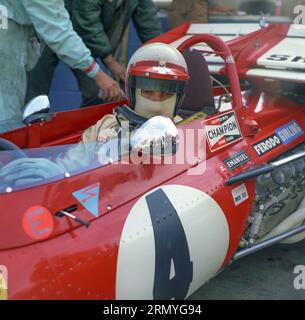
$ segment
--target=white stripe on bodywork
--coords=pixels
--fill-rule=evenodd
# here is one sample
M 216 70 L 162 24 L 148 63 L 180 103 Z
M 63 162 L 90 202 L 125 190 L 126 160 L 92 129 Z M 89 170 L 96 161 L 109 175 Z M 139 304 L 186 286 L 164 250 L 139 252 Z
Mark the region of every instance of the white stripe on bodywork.
M 207 194 L 197 189 L 191 187 L 180 185 L 168 185 L 161 187 L 163 191 L 171 202 L 177 212 L 185 233 L 189 250 L 191 260 L 193 264 L 193 278 L 187 295 L 190 295 L 218 272 L 222 265 L 227 254 L 229 243 L 229 230 L 227 220 L 224 213 L 216 201 Z M 140 198 L 131 209 L 124 226 L 120 242 L 117 266 L 116 287 L 116 299 L 153 299 L 153 293 L 155 270 L 155 249 L 154 232 L 150 215 L 146 200 L 146 196 L 161 188 L 157 188 L 148 193 Z M 171 272 L 169 277 L 175 276 L 175 267 L 171 265 Z
M 305 25 L 297 24 L 295 24 L 290 26 L 287 36 L 290 37 L 294 37 L 305 38 Z
M 187 32 L 187 34 L 201 34 L 205 33 L 219 35 L 227 35 L 236 38 L 241 36 L 255 31 L 260 29 L 260 27 L 258 23 L 243 24 L 237 23 L 215 24 L 212 23 L 208 24 L 192 24 L 189 28 Z

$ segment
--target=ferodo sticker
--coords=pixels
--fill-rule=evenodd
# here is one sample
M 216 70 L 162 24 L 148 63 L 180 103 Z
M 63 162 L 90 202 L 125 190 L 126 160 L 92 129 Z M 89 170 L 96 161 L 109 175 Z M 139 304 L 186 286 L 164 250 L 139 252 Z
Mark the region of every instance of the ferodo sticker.
M 273 136 L 270 136 L 254 145 L 253 144 L 253 149 L 254 149 L 258 156 L 262 156 L 276 148 L 281 145 L 282 145 L 282 142 L 279 137 L 275 134 L 271 135 Z
M 242 139 L 243 138 L 240 130 L 236 115 L 234 111 L 229 111 L 229 112 L 222 114 L 206 120 L 202 122 L 202 124 L 205 130 L 209 147 L 212 152 L 223 148 L 233 143 Z
M 232 194 L 235 206 L 237 206 L 239 205 L 249 198 L 246 186 L 247 185 L 243 184 L 239 186 L 232 190 Z
M 237 168 L 248 162 L 250 159 L 248 155 L 245 151 L 242 151 L 242 152 L 235 154 L 232 156 L 225 159 L 224 162 L 227 168 L 231 171 L 232 171 Z
M 275 132 L 280 139 L 283 144 L 287 144 L 298 138 L 304 134 L 304 132 L 295 120 L 277 129 Z

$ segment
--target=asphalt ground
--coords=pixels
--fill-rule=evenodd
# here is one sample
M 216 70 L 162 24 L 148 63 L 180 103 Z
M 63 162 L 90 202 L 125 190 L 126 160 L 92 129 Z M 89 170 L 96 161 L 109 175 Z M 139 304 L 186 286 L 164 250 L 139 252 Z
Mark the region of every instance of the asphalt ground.
M 291 245 L 277 244 L 233 263 L 225 268 L 221 273 L 204 285 L 189 298 L 192 300 L 282 300 L 305 300 L 305 289 L 295 290 L 294 283 L 297 276 L 300 280 L 300 274 L 293 273 L 296 265 L 301 265 L 305 266 L 305 240 L 299 243 Z M 303 286 L 305 287 L 305 273 L 303 279 Z

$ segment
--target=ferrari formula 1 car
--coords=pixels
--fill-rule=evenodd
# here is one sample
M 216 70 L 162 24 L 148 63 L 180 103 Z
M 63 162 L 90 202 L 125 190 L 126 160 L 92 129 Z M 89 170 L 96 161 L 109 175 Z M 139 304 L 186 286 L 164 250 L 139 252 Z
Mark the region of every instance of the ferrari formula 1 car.
M 123 163 L 109 157 L 108 162 L 66 172 L 60 176 L 20 186 L 0 185 L 0 265 L 7 270 L 8 299 L 185 299 L 234 260 L 278 242 L 293 243 L 304 239 L 305 203 L 305 96 L 302 90 L 305 80 L 305 57 L 301 48 L 305 48 L 305 30 L 293 25 L 228 25 L 220 31 L 216 25 L 191 25 L 185 24 L 154 40 L 175 45 L 185 56 L 190 70 L 190 81 L 180 113 L 184 121 L 177 126 L 179 137 L 178 150 L 171 155 L 161 156 L 160 163 Z M 83 131 L 119 104 L 110 103 L 104 105 L 53 114 L 36 115 L 25 127 L 2 135 L 0 159 L 2 166 L 19 157 L 40 157 L 51 158 L 78 142 Z M 177 162 L 178 153 L 189 161 Z M 193 133 L 192 139 L 186 139 L 189 131 Z M 211 75 L 216 86 L 211 85 Z

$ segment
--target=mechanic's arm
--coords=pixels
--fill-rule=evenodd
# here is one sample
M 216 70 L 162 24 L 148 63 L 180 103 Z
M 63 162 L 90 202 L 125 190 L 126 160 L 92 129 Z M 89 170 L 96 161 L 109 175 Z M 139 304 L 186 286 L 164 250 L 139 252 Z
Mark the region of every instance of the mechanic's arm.
M 73 5 L 73 22 L 77 27 L 78 32 L 94 56 L 99 57 L 103 60 L 103 62 L 112 73 L 116 79 L 124 81 L 126 72 L 125 68 L 118 63 L 115 59 L 111 53 L 112 49 L 109 38 L 104 29 L 104 26 L 101 20 L 101 16 L 103 4 L 104 1 L 96 0 L 74 0 Z
M 37 32 L 45 42 L 58 56 L 61 59 L 72 68 L 76 69 L 80 69 L 85 72 L 89 77 L 94 78 L 98 86 L 103 92 L 103 98 L 106 100 L 117 100 L 121 98 L 121 93 L 119 85 L 104 73 L 92 57 L 89 50 L 84 44 L 82 40 L 73 29 L 71 21 L 68 13 L 64 7 L 64 2 L 61 0 L 52 0 L 48 1 L 42 0 L 21 0 Z
M 133 20 L 138 34 L 140 38 L 143 43 L 152 39 L 162 34 L 161 24 L 158 18 L 156 6 L 152 0 L 140 0 L 138 6 L 135 11 L 133 15 Z
M 108 37 L 106 33 L 100 16 L 101 16 L 103 1 L 91 0 L 74 0 L 72 10 L 72 20 L 79 34 L 82 38 L 86 45 L 92 52 L 93 56 L 98 57 L 102 59 L 106 58 L 111 52 L 112 48 Z

